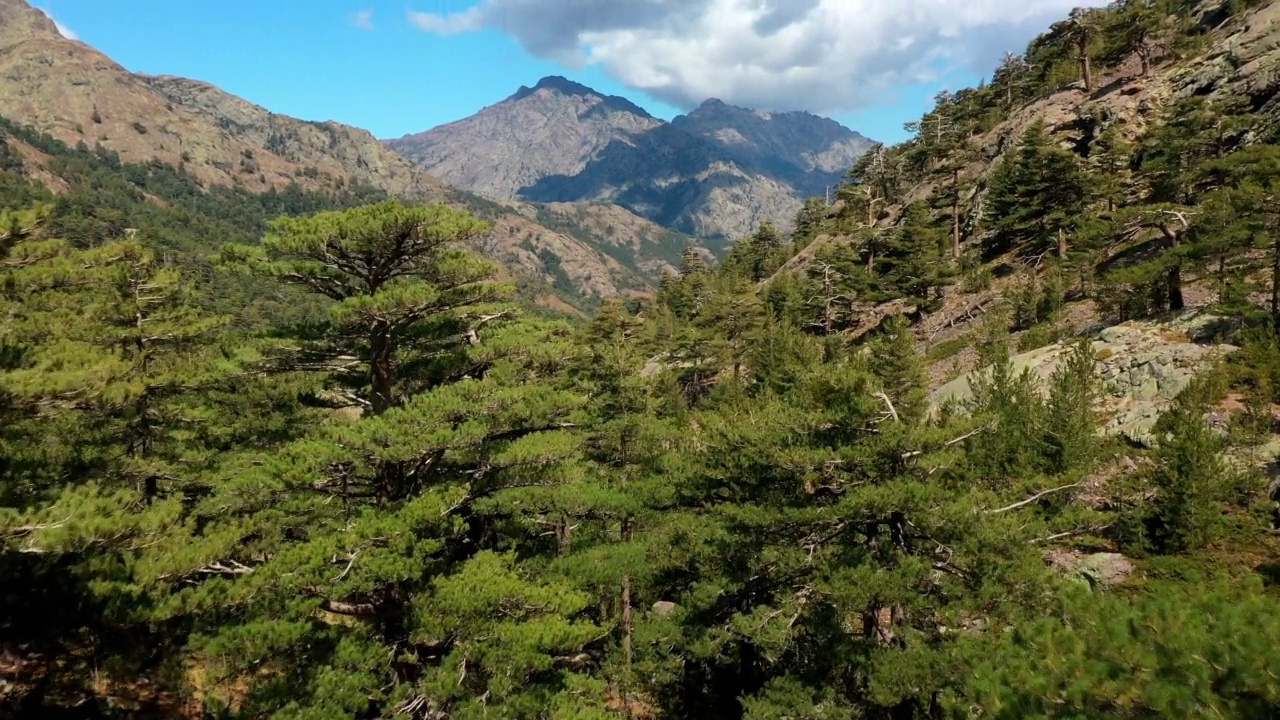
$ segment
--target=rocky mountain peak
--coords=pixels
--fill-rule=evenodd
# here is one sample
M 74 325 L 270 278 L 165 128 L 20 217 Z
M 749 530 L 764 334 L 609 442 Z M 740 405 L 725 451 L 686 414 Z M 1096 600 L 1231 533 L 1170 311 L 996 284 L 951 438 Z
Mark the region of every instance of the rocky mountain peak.
M 56 38 L 64 41 L 52 19 L 44 13 L 36 9 L 23 0 L 0 0 L 0 48 L 6 48 L 23 41 L 35 38 Z
M 653 117 L 647 111 L 623 97 L 603 94 L 594 89 L 561 76 L 547 76 L 538 81 L 533 87 L 521 86 L 517 92 L 504 101 L 510 103 L 518 102 L 543 91 L 559 96 L 586 99 L 591 103 L 592 109 L 603 108 L 609 111 L 625 113 L 648 119 Z
M 826 185 L 834 183 L 872 144 L 871 140 L 831 119 L 802 111 L 772 112 L 734 106 L 714 98 L 706 101 L 689 113 L 672 119 L 672 125 L 689 134 L 715 144 L 742 163 L 765 168 L 785 178 L 805 195 L 823 194 Z
M 470 117 L 389 142 L 391 147 L 450 184 L 497 199 L 545 202 L 611 201 L 660 224 L 704 238 L 737 238 L 751 231 L 763 219 L 788 227 L 804 198 L 824 193 L 872 143 L 834 121 L 806 113 L 762 113 L 710 98 L 688 114 L 667 124 L 625 98 L 605 95 L 561 76 L 549 76 Z
M 527 86 L 523 86 L 509 99 L 518 101 L 540 90 L 549 90 L 565 95 L 595 96 L 604 97 L 591 88 L 561 76 L 548 76 L 541 79 L 531 88 Z

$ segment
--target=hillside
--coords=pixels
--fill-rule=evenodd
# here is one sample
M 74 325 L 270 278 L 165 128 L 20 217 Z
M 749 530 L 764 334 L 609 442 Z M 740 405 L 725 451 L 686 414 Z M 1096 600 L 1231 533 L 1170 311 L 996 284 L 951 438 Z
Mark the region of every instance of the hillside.
M 1185 12 L 1185 28 L 1173 29 L 1173 17 L 1159 19 L 1167 35 L 1151 31 L 1133 36 L 1145 37 L 1147 62 L 1120 43 L 1139 41 L 1095 38 L 1092 87 L 1086 90 L 1080 80 L 1069 80 L 1076 63 L 1055 55 L 1064 45 L 1065 21 L 1038 40 L 1027 53 L 1040 52 L 1050 59 L 1039 67 L 1017 57 L 997 71 L 997 84 L 945 96 L 936 108 L 920 120 L 920 137 L 870 154 L 857 168 L 863 182 L 844 185 L 825 220 L 812 226 L 801 247 L 781 260 L 778 275 L 811 268 L 815 260 L 845 247 L 862 254 L 870 235 L 885 236 L 901 225 L 903 210 L 913 204 L 930 207 L 948 239 L 943 255 L 953 255 L 951 217 L 959 216 L 958 248 L 962 259 L 979 259 L 990 267 L 1008 260 L 999 230 L 991 221 L 990 193 L 1005 160 L 1012 157 L 1030 128 L 1040 127 L 1055 147 L 1073 152 L 1085 169 L 1114 175 L 1099 192 L 1142 192 L 1145 187 L 1114 187 L 1117 183 L 1133 181 L 1142 151 L 1181 104 L 1203 102 L 1233 109 L 1243 102 L 1269 132 L 1276 109 L 1278 54 L 1275 49 L 1280 8 L 1268 2 L 1241 16 L 1231 17 L 1226 5 L 1201 1 Z M 1088 249 L 1099 270 L 1108 266 L 1106 252 L 1117 255 L 1125 246 Z M 944 140 L 931 142 L 929 128 L 955 123 Z M 956 139 L 962 122 L 967 130 L 962 140 Z M 1003 96 L 1010 86 L 1013 104 Z
M 659 224 L 699 237 L 734 240 L 750 233 L 764 220 L 787 227 L 804 199 L 827 192 L 870 144 L 867 139 L 830 120 L 805 113 L 767 113 L 729 106 L 713 100 L 667 124 L 624 98 L 602 94 L 560 77 L 548 77 L 465 119 L 387 142 L 388 146 L 453 185 L 493 198 L 556 202 L 590 201 L 616 203 Z
M 0 0 L 0 116 L 36 128 L 73 147 L 80 143 L 113 151 L 125 162 L 143 164 L 155 161 L 179 168 L 204 185 L 242 187 L 254 193 L 296 185 L 306 190 L 331 191 L 353 183 L 377 188 L 393 196 L 426 201 L 446 200 L 487 211 L 496 229 L 480 243 L 484 250 L 517 272 L 547 286 L 555 286 L 563 298 L 574 304 L 651 288 L 660 276 L 635 268 L 656 267 L 661 254 L 652 255 L 640 235 L 622 240 L 581 232 L 553 231 L 536 223 L 537 208 L 517 203 L 496 206 L 457 192 L 386 148 L 366 131 L 337 123 L 304 121 L 269 111 L 204 82 L 182 78 L 133 74 L 87 44 L 62 37 L 50 19 L 21 0 Z M 657 238 L 663 230 L 637 219 L 614 225 L 636 227 Z M 596 213 L 591 205 L 574 216 Z M 618 260 L 618 247 L 628 248 Z
M 813 209 L 790 244 L 735 248 L 729 262 L 756 268 L 757 289 L 782 307 L 795 323 L 861 343 L 901 313 L 909 318 L 916 348 L 929 364 L 931 402 L 936 410 L 948 400 L 972 401 L 971 387 L 990 380 L 990 342 L 1003 336 L 1016 371 L 1029 370 L 1043 390 L 1075 339 L 1086 338 L 1097 355 L 1095 370 L 1103 382 L 1108 430 L 1138 445 L 1154 445 L 1153 425 L 1196 376 L 1215 373 L 1240 339 L 1261 325 L 1280 326 L 1273 223 L 1270 217 L 1280 114 L 1280 3 L 1232 3 L 1207 0 L 1187 3 L 1119 3 L 1104 9 L 1078 10 L 1034 40 L 1024 55 L 1008 55 L 989 84 L 940 95 L 935 106 L 916 123 L 917 136 L 896 146 L 874 148 L 857 164 L 832 207 Z M 1229 417 L 1242 390 L 1235 386 L 1214 417 Z

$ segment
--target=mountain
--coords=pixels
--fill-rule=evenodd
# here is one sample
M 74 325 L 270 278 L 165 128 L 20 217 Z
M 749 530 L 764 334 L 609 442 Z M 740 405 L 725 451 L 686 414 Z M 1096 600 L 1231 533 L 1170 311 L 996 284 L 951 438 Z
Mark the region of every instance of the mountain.
M 118 153 L 124 161 L 178 164 L 204 184 L 239 185 L 255 191 L 295 183 L 308 188 L 326 188 L 353 178 L 408 198 L 442 197 L 447 188 L 435 179 L 412 170 L 380 148 L 369 133 L 334 123 L 309 123 L 273 114 L 205 84 L 174 78 L 155 78 L 133 74 L 87 44 L 61 37 L 53 21 L 21 0 L 0 0 L 0 115 L 35 127 L 69 144 L 100 145 Z M 352 158 L 333 153 L 330 146 L 349 146 Z M 287 139 L 287 149 L 270 144 L 273 137 Z
M 689 114 L 678 116 L 670 124 L 684 132 L 712 143 L 747 166 L 764 168 L 786 179 L 807 197 L 823 195 L 828 187 L 841 181 L 844 174 L 873 143 L 860 134 L 849 130 L 836 121 L 805 112 L 770 113 L 733 106 L 716 99 L 709 99 Z
M 494 203 L 451 188 L 386 147 L 367 131 L 335 122 L 313 122 L 275 113 L 204 82 L 178 77 L 132 73 L 89 45 L 63 37 L 48 17 L 21 0 L 0 0 L 0 116 L 43 132 L 73 147 L 81 143 L 117 153 L 122 161 L 143 164 L 157 162 L 179 168 L 206 186 L 234 186 L 257 192 L 294 186 L 328 192 L 359 183 L 408 200 L 445 201 L 466 206 L 494 223 L 494 230 L 478 247 L 535 283 L 555 288 L 570 301 L 647 291 L 670 265 L 667 244 L 689 240 L 673 240 L 667 230 L 637 217 L 621 222 L 592 222 L 592 226 L 613 226 L 614 236 L 594 235 L 575 224 L 579 218 L 614 218 L 616 211 L 590 204 L 566 215 L 519 202 Z M 536 217 L 559 217 L 559 231 L 544 227 Z
M 750 232 L 764 219 L 788 227 L 804 198 L 825 193 L 872 143 L 868 139 L 830 120 L 803 112 L 768 113 L 731 106 L 711 99 L 692 112 L 665 123 L 624 98 L 605 95 L 561 77 L 547 77 L 468 118 L 387 142 L 388 146 L 452 185 L 495 198 L 543 202 L 610 201 L 663 225 L 699 237 L 733 239 Z
M 546 78 L 534 88 L 523 87 L 508 99 L 484 109 L 472 117 L 388 143 L 391 148 L 454 186 L 492 198 L 517 199 L 523 189 L 550 175 L 574 175 L 582 172 L 600 150 L 615 141 L 623 141 L 662 126 L 663 122 L 623 99 L 602 96 L 583 86 L 561 78 Z

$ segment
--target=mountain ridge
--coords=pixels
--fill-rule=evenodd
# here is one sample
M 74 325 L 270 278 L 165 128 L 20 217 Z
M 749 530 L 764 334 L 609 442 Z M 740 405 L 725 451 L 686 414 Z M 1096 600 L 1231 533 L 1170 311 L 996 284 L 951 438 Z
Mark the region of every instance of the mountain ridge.
M 626 98 L 607 95 L 560 76 L 549 76 L 468 117 L 384 142 L 391 148 L 451 184 L 491 198 L 543 202 L 615 202 L 655 222 L 698 237 L 733 239 L 749 233 L 765 219 L 787 228 L 804 200 L 839 182 L 872 141 L 830 119 L 805 112 L 768 112 L 736 107 L 712 97 L 690 112 L 664 122 Z
M 85 42 L 64 38 L 46 15 L 21 0 L 0 0 L 0 116 L 34 128 L 73 147 L 80 143 L 118 153 L 122 161 L 143 164 L 157 162 L 180 168 L 205 186 L 231 186 L 259 192 L 295 185 L 304 189 L 331 192 L 360 182 L 409 201 L 443 201 L 468 207 L 492 222 L 495 230 L 479 242 L 477 248 L 534 281 L 572 289 L 573 302 L 650 290 L 669 264 L 662 236 L 667 231 L 639 218 L 624 220 L 590 205 L 582 213 L 609 215 L 615 236 L 591 235 L 564 221 L 572 233 L 547 228 L 537 222 L 538 209 L 523 203 L 493 203 L 452 188 L 387 148 L 368 131 L 333 121 L 303 120 L 276 113 L 207 82 L 163 74 L 133 73 Z

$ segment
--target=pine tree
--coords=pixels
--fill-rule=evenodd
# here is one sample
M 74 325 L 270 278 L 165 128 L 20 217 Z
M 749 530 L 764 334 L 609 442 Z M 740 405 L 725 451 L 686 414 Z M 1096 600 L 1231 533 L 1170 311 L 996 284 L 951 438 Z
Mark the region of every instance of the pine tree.
M 1017 97 L 1021 95 L 1021 89 L 1026 86 L 1029 79 L 1030 69 L 1026 60 L 1020 55 L 1010 52 L 1005 52 L 997 69 L 993 72 L 992 81 L 993 85 L 1002 89 L 1003 93 L 1003 102 L 1006 107 L 1011 107 Z
M 724 263 L 722 271 L 728 273 L 740 276 L 755 282 L 763 280 L 775 270 L 780 263 L 780 253 L 784 246 L 782 236 L 772 223 L 766 220 L 761 222 L 756 231 L 751 235 L 735 243 Z
M 931 299 L 929 294 L 938 290 L 949 277 L 948 264 L 943 259 L 946 255 L 947 238 L 944 230 L 936 225 L 927 208 L 922 203 L 914 203 L 905 208 L 899 223 L 878 264 L 878 274 L 883 287 L 890 288 L 898 295 L 913 298 L 927 304 Z
M 822 197 L 809 197 L 797 212 L 791 237 L 792 243 L 791 252 L 798 252 L 808 246 L 818 234 L 827 214 L 827 199 Z
M 923 365 L 907 321 L 902 315 L 894 315 L 888 319 L 882 327 L 881 332 L 869 345 L 871 354 L 870 369 L 881 380 L 892 414 L 903 422 L 917 423 L 922 420 L 927 409 L 927 399 L 925 393 L 927 382 Z
M 1144 77 L 1149 74 L 1153 58 L 1160 45 L 1160 34 L 1166 27 L 1169 14 L 1158 0 L 1123 0 L 1120 4 L 1119 13 L 1115 20 L 1124 36 L 1125 48 L 1137 55 L 1140 61 L 1140 75 Z
M 1190 250 L 1198 257 L 1216 257 L 1221 281 L 1225 285 L 1228 279 L 1226 264 L 1228 258 L 1237 259 L 1248 244 L 1266 253 L 1266 267 L 1270 280 L 1270 314 L 1273 327 L 1280 334 L 1280 237 L 1280 214 L 1275 203 L 1280 194 L 1280 150 L 1270 145 L 1258 145 L 1241 150 L 1203 166 L 1205 170 L 1227 184 L 1227 188 L 1210 193 L 1191 237 L 1193 244 Z M 1233 272 L 1237 279 L 1236 297 L 1248 291 L 1241 277 L 1251 270 L 1246 263 Z M 1226 299 L 1225 287 L 1221 294 Z
M 1094 89 L 1094 81 L 1091 62 L 1092 44 L 1099 31 L 1097 14 L 1095 10 L 1087 8 L 1075 8 L 1071 13 L 1063 28 L 1066 39 L 1075 46 L 1080 67 L 1085 91 L 1091 93 Z
M 1184 392 L 1157 424 L 1157 433 L 1163 435 L 1157 449 L 1157 466 L 1151 479 L 1156 491 L 1149 521 L 1151 534 L 1160 550 L 1167 553 L 1178 553 L 1197 549 L 1206 542 L 1214 506 L 1214 485 L 1223 475 L 1224 467 L 1220 458 L 1221 440 L 1213 435 L 1203 418 L 1200 406 L 1191 392 Z
M 1107 211 L 1115 211 L 1118 206 L 1125 204 L 1128 195 L 1132 174 L 1131 170 L 1134 148 L 1122 135 L 1118 125 L 1111 124 L 1090 145 L 1088 161 L 1094 198 L 1105 204 Z
M 1204 254 L 1203 249 L 1187 245 L 1188 235 L 1200 210 L 1196 207 L 1199 197 L 1209 197 L 1208 192 L 1223 183 L 1222 169 L 1214 170 L 1236 146 L 1254 119 L 1231 105 L 1217 105 L 1199 97 L 1176 102 L 1166 112 L 1166 122 L 1147 136 L 1141 152 L 1140 179 L 1148 189 L 1145 202 L 1125 208 L 1122 223 L 1132 232 L 1144 229 L 1158 232 L 1165 244 L 1165 251 L 1145 267 L 1145 275 L 1156 275 L 1164 284 L 1168 308 L 1175 310 L 1183 309 L 1183 270 L 1195 267 L 1195 260 Z
M 990 367 L 971 382 L 973 398 L 968 402 L 971 413 L 991 427 L 991 431 L 977 434 L 969 443 L 967 460 L 975 479 L 998 488 L 1044 471 L 1047 450 L 1045 440 L 1045 404 L 1037 390 L 1034 378 L 1028 369 L 1016 370 L 1008 351 L 1007 338 L 998 335 L 992 339 L 983 353 L 983 362 Z
M 157 505 L 151 535 L 131 564 L 132 583 L 148 595 L 150 621 L 196 628 L 187 651 L 205 659 L 210 678 L 237 681 L 249 689 L 244 706 L 261 710 L 295 707 L 297 714 L 439 712 L 467 715 L 484 707 L 514 718 L 561 701 L 559 692 L 582 692 L 583 654 L 602 634 L 600 625 L 579 619 L 589 598 L 553 579 L 531 579 L 508 554 L 505 527 L 530 521 L 519 499 L 521 488 L 557 486 L 573 475 L 566 469 L 581 441 L 572 418 L 583 400 L 559 381 L 571 357 L 563 325 L 536 321 L 494 322 L 511 311 L 495 304 L 500 287 L 484 281 L 485 266 L 449 244 L 479 226 L 456 211 L 384 205 L 276 222 L 262 249 L 227 251 L 235 261 L 334 298 L 332 333 L 315 348 L 326 354 L 302 365 L 368 412 L 356 417 L 339 415 L 301 435 L 223 455 L 201 490 L 180 504 Z M 348 364 L 364 360 L 375 397 L 345 391 Z M 71 523 L 31 538 L 44 544 L 77 542 L 77 528 Z M 530 687 L 513 680 L 537 673 L 546 680 Z M 280 667 L 273 677 L 254 677 L 254 667 Z
M 455 245 L 484 231 L 486 226 L 463 212 L 446 206 L 410 207 L 391 201 L 357 209 L 275 221 L 260 248 L 236 247 L 226 249 L 226 260 L 301 287 L 334 301 L 331 315 L 336 333 L 359 344 L 353 349 L 367 368 L 368 402 L 373 412 L 382 413 L 402 401 L 395 391 L 411 368 L 418 377 L 438 357 L 447 357 L 451 349 L 465 345 L 477 325 L 505 316 L 502 311 L 486 312 L 486 305 L 502 298 L 506 289 L 488 280 L 495 267 Z
M 1092 344 L 1085 338 L 1076 342 L 1062 360 L 1050 379 L 1048 401 L 1046 407 L 1045 424 L 1051 473 L 1061 474 L 1085 471 L 1096 459 L 1100 449 L 1098 408 L 1101 392 L 1095 369 L 1095 359 Z
M 1010 249 L 1022 243 L 1031 242 L 1028 250 L 1042 255 L 1055 251 L 1060 259 L 1067 259 L 1069 250 L 1068 238 L 1072 233 L 1089 197 L 1088 180 L 1078 159 L 1072 152 L 1054 146 L 1041 120 L 1029 126 L 1019 144 L 998 166 L 989 183 L 986 211 L 993 228 L 997 231 L 995 249 Z
M 1276 636 L 1280 607 L 1257 579 L 1249 578 L 1243 581 L 1219 579 L 1189 584 L 1158 581 L 1144 593 L 1092 593 L 1075 587 L 1062 590 L 1052 608 L 1010 624 L 1002 632 L 986 632 L 968 647 L 973 662 L 965 691 L 954 697 L 957 716 L 979 715 L 1004 720 L 1031 718 L 1266 717 L 1280 693 L 1271 638 Z M 1117 677 L 1125 677 L 1123 692 L 1117 688 Z

